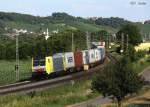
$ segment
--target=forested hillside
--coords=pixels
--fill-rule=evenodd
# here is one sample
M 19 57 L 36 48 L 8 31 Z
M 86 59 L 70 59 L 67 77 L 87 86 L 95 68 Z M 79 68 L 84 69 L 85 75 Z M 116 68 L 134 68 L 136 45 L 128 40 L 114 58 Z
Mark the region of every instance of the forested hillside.
M 107 18 L 98 17 L 95 19 L 91 18 L 93 17 L 87 19 L 80 17 L 76 17 L 69 15 L 66 13 L 58 13 L 60 12 L 54 13 L 50 16 L 45 17 L 35 16 L 25 14 L 13 13 L 8 13 L 0 12 L 0 33 L 7 32 L 12 30 L 13 29 L 27 29 L 28 31 L 41 32 L 45 30 L 47 28 L 49 28 L 50 31 L 57 30 L 61 31 L 68 30 L 76 30 L 78 29 L 82 31 L 88 31 L 92 32 L 94 31 L 105 30 L 111 33 L 113 33 L 117 32 L 120 27 L 122 26 L 133 22 L 128 21 L 122 18 L 115 17 Z M 140 26 L 145 32 L 145 26 L 148 26 L 146 25 L 142 26 Z M 6 30 L 7 28 L 7 31 Z
M 35 16 L 23 14 L 13 13 L 8 13 L 0 12 L 0 59 L 15 59 L 15 53 L 16 49 L 15 38 L 17 34 L 17 32 L 21 29 L 23 29 L 21 33 L 19 33 L 19 51 L 20 57 L 21 59 L 25 59 L 30 58 L 34 56 L 43 57 L 47 55 L 51 55 L 55 53 L 60 52 L 72 51 L 71 43 L 72 37 L 72 33 L 74 33 L 74 45 L 75 51 L 80 50 L 86 49 L 86 36 L 85 32 L 87 31 L 91 32 L 91 38 L 93 41 L 97 40 L 98 42 L 103 35 L 105 39 L 106 35 L 110 35 L 116 33 L 120 28 L 122 26 L 129 23 L 133 23 L 120 18 L 98 18 L 94 20 L 90 18 L 87 19 L 79 17 L 75 17 L 67 14 L 68 13 L 54 13 L 50 16 L 44 17 Z M 149 24 L 145 24 L 135 23 L 143 33 L 149 33 L 150 31 L 150 26 Z M 46 41 L 44 36 L 45 36 L 46 31 L 47 27 L 49 30 L 50 38 Z
M 49 28 L 50 31 L 57 30 L 57 29 L 61 31 L 71 29 L 78 29 L 82 31 L 93 31 L 104 30 L 108 30 L 110 32 L 114 32 L 118 31 L 116 29 L 109 26 L 101 25 L 103 26 L 94 24 L 94 22 L 90 20 L 85 19 L 80 17 L 76 17 L 69 15 L 65 13 L 54 13 L 50 16 L 45 17 L 33 16 L 24 14 L 14 13 L 5 13 L 1 12 L 0 15 L 0 32 L 4 32 L 5 31 L 4 28 L 6 28 L 10 30 L 13 29 L 26 29 L 30 31 L 33 31 L 38 32 L 43 31 L 47 28 Z
M 115 17 L 107 18 L 103 18 L 101 17 L 97 19 L 96 18 L 95 22 L 97 25 L 101 25 L 110 26 L 114 28 L 119 28 L 124 25 L 131 23 L 132 23 L 132 22 L 125 20 L 122 18 Z

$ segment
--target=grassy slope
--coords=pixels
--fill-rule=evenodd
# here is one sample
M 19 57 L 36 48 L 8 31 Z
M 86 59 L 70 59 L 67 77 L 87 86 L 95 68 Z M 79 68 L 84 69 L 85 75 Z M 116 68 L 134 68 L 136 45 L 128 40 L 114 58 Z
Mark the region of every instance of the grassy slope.
M 140 73 L 146 68 L 149 66 L 150 66 L 150 62 L 148 60 L 150 57 L 146 56 L 148 57 L 144 57 L 139 60 L 135 62 L 133 62 L 133 68 L 135 69 L 136 73 Z M 118 59 L 120 59 L 122 56 L 119 54 L 115 52 L 113 52 L 112 55 L 116 57 Z
M 83 31 L 95 31 L 102 30 L 106 30 L 111 33 L 113 33 L 117 31 L 118 30 L 108 26 L 103 26 L 92 24 L 80 22 L 71 22 L 66 24 L 70 24 L 69 25 L 82 30 Z
M 143 24 L 145 25 L 141 24 L 137 24 L 140 29 L 141 29 L 142 33 L 147 34 L 149 34 L 150 32 L 150 24 Z
M 21 23 L 11 22 L 6 22 L 6 24 L 8 27 L 19 28 L 17 29 L 21 28 L 35 31 L 39 31 L 40 28 L 42 28 L 42 30 L 46 30 L 46 28 L 49 28 L 50 31 L 59 29 L 61 31 L 68 29 L 80 29 L 82 31 L 90 31 L 90 32 L 102 30 L 106 30 L 111 33 L 113 33 L 117 31 L 118 30 L 108 26 L 101 26 L 93 24 L 81 22 L 73 21 L 59 21 L 56 23 L 49 23 L 46 25 L 42 25 L 38 24 L 34 25 L 32 23 L 32 25 L 27 23 L 23 23 L 19 22 Z
M 61 86 L 57 88 L 42 92 L 37 92 L 33 98 L 31 98 L 30 94 L 24 95 L 12 95 L 1 97 L 0 98 L 0 107 L 64 107 L 64 106 L 80 102 L 90 99 L 99 95 L 97 93 L 93 94 L 91 93 L 90 89 L 91 85 L 91 81 L 87 80 L 85 81 L 75 82 L 75 84 L 74 85 L 68 84 Z
M 16 76 L 15 67 L 15 63 L 14 59 L 13 61 L 8 61 L 0 60 L 0 68 L 1 66 L 0 71 L 0 85 L 3 85 L 16 82 Z M 25 61 L 20 61 L 20 79 L 24 79 L 31 76 L 31 60 L 23 60 Z
M 148 58 L 150 58 L 150 57 L 145 57 L 143 58 L 138 61 L 134 63 L 133 62 L 133 66 L 135 70 L 137 73 L 141 73 L 143 70 L 149 66 L 150 66 L 150 61 L 149 63 Z

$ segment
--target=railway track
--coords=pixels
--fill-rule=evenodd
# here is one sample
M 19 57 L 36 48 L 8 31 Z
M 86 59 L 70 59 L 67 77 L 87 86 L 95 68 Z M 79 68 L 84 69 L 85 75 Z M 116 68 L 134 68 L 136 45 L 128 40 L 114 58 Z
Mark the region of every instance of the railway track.
M 47 89 L 50 89 L 64 84 L 71 83 L 72 83 L 72 81 L 83 79 L 87 79 L 92 77 L 91 75 L 95 73 L 95 71 L 100 71 L 100 69 L 102 69 L 106 63 L 104 61 L 104 64 L 100 65 L 90 69 L 90 70 L 82 72 L 80 72 L 68 75 L 63 77 L 59 77 L 54 79 L 49 80 L 45 80 L 36 82 L 29 81 L 13 84 L 5 86 L 1 86 L 0 89 L 0 95 L 5 95 L 15 93 L 28 93 L 32 92 L 39 91 Z M 110 60 L 115 61 L 113 57 L 109 54 L 107 52 L 107 56 Z
M 111 53 L 106 52 L 106 56 L 114 63 L 117 63 L 118 61 L 115 57 L 110 54 Z
M 73 80 L 86 79 L 90 77 L 91 77 L 92 74 L 96 72 L 95 71 L 99 70 L 99 69 L 103 68 L 104 65 L 99 65 L 101 66 L 98 66 L 89 70 L 90 71 L 84 72 L 80 72 L 72 74 L 66 76 L 53 79 L 49 80 L 45 80 L 36 82 L 27 82 L 15 84 L 10 85 L 6 86 L 0 87 L 0 95 L 6 95 L 12 93 L 19 93 L 21 92 L 26 93 L 34 91 L 40 91 L 47 88 L 53 88 L 60 85 L 67 83 L 71 83 Z

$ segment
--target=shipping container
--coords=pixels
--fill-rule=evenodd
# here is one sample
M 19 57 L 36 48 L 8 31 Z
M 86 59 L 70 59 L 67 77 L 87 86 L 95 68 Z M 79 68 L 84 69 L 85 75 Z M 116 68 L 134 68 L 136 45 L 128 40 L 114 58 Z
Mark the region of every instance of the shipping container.
M 86 65 L 90 64 L 89 63 L 89 54 L 88 50 L 86 50 L 82 51 L 83 64 Z
M 101 51 L 97 49 L 94 49 L 95 53 L 95 58 L 96 62 L 99 62 L 101 59 Z
M 65 53 L 64 54 L 64 59 L 65 65 L 65 69 L 67 69 L 75 67 L 74 56 L 73 52 L 67 52 Z
M 64 66 L 63 61 L 64 55 L 61 53 L 57 53 L 59 54 L 54 54 L 53 57 L 53 64 L 54 70 L 55 72 L 59 72 L 64 70 Z
M 94 49 L 90 49 L 89 52 L 89 63 L 95 63 L 95 54 Z
M 102 46 L 98 48 L 101 52 L 101 58 L 104 59 L 105 57 L 105 48 L 106 47 Z
M 82 52 L 75 52 L 74 54 L 75 66 L 77 70 L 79 69 L 80 70 L 81 69 L 83 65 L 83 61 Z

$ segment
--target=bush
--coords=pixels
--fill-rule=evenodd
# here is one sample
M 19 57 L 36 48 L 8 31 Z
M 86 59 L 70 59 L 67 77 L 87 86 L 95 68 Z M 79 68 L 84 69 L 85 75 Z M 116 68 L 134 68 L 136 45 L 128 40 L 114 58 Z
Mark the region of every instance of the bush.
M 92 83 L 92 88 L 93 90 L 103 94 L 104 98 L 106 96 L 110 97 L 111 96 L 117 100 L 118 101 L 118 105 L 119 107 L 121 106 L 121 102 L 125 97 L 126 96 L 135 93 L 142 88 L 143 84 L 144 84 L 143 79 L 139 76 L 135 72 L 130 61 L 128 57 L 124 57 L 116 64 L 110 64 L 105 67 L 103 71 L 103 73 L 99 74 L 93 78 Z
M 136 61 L 137 60 L 138 60 L 142 58 L 146 55 L 146 51 L 139 51 L 135 52 Z

